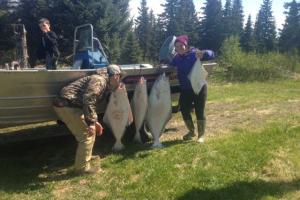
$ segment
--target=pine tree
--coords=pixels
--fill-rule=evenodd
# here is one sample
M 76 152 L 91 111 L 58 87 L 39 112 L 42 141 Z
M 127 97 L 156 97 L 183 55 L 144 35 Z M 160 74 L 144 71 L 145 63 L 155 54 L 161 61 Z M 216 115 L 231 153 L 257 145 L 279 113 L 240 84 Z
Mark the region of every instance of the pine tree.
M 27 31 L 27 40 L 28 46 L 29 62 L 31 66 L 34 66 L 35 64 L 36 59 L 37 49 L 40 43 L 40 40 L 41 32 L 38 25 L 38 20 L 43 17 L 47 17 L 50 16 L 50 12 L 48 8 L 47 10 L 47 5 L 45 0 L 36 1 L 36 0 L 26 2 L 24 1 L 21 2 L 20 8 L 17 12 L 17 14 L 16 18 L 17 18 L 21 19 L 20 23 L 24 24 Z M 50 28 L 56 32 L 55 26 L 52 23 Z M 49 20 L 52 21 L 52 19 Z
M 2 42 L 5 32 L 5 25 L 8 21 L 8 18 L 9 14 L 7 4 L 7 0 L 2 0 L 4 1 L 0 1 L 0 32 L 1 40 Z M 1 46 L 1 41 L 0 43 Z
M 226 0 L 223 12 L 223 17 L 226 18 L 232 16 L 232 1 L 230 0 Z
M 107 51 L 107 53 L 106 51 L 110 63 L 118 63 L 120 62 L 121 54 L 121 39 L 118 33 L 114 33 L 112 36 L 112 37 L 107 34 L 104 36 L 104 40 L 106 41 Z
M 155 51 L 153 55 L 154 55 L 155 60 L 158 61 L 159 56 L 159 52 L 160 48 L 165 40 L 168 36 L 173 35 L 166 32 L 165 27 L 164 21 L 160 15 L 159 14 L 154 23 L 153 25 L 154 33 L 153 37 L 154 41 L 153 46 L 154 44 L 153 50 Z
M 232 0 L 226 0 L 225 5 L 223 12 L 223 24 L 222 22 L 223 27 L 223 31 L 222 31 L 224 39 L 229 37 L 233 35 L 236 36 L 240 37 L 242 33 L 243 29 L 243 20 L 244 22 L 243 16 L 244 18 L 243 12 L 242 1 L 240 0 L 236 0 L 230 1 Z
M 213 50 L 218 51 L 221 45 L 223 40 L 222 33 L 222 8 L 221 1 L 219 0 L 207 0 L 203 9 L 204 10 L 200 30 L 200 41 L 201 41 L 199 45 L 201 48 L 208 48 Z
M 284 13 L 287 15 L 279 40 L 279 47 L 281 51 L 293 51 L 298 48 L 298 49 L 300 53 L 300 44 L 299 46 L 300 40 L 300 15 L 299 8 L 297 2 L 294 0 L 292 2 L 288 3 L 285 4 L 285 8 L 289 10 L 288 11 Z
M 137 38 L 139 42 L 140 48 L 141 46 L 143 56 L 143 60 L 146 60 L 146 58 L 149 54 L 149 45 L 150 47 L 149 41 L 151 37 L 150 32 L 150 21 L 148 12 L 148 8 L 146 4 L 146 0 L 142 0 L 141 3 L 140 8 L 138 8 L 139 12 L 139 15 L 136 20 L 136 32 Z
M 262 5 L 259 11 L 255 24 L 254 33 L 256 44 L 256 50 L 259 52 L 265 52 L 272 51 L 276 49 L 276 32 L 274 18 L 272 12 L 272 1 L 270 0 L 264 0 Z
M 140 48 L 139 45 L 138 41 L 134 33 L 132 32 L 131 31 L 128 35 L 124 48 L 123 54 L 122 57 L 122 64 L 128 64 L 139 63 L 142 59 L 142 53 Z
M 242 1 L 240 0 L 233 0 L 232 11 L 232 35 L 234 35 L 240 37 L 242 33 L 243 29 L 244 16 L 243 13 Z
M 0 19 L 7 11 L 7 0 L 3 0 L 1 1 L 0 2 Z
M 151 36 L 149 42 L 149 55 L 148 59 L 153 62 L 158 61 L 159 53 L 160 46 L 163 45 L 159 42 L 161 41 L 165 38 L 161 38 L 160 31 L 161 31 L 158 25 L 157 21 L 153 12 L 153 10 L 151 10 L 149 15 L 150 29 L 150 34 Z
M 166 0 L 166 3 L 161 5 L 164 7 L 164 10 L 162 14 L 160 15 L 161 21 L 163 24 L 165 32 L 169 35 L 176 35 L 181 34 L 181 31 L 177 20 L 177 16 L 179 5 L 179 1 L 177 0 Z
M 5 0 L 4 1 L 0 1 L 0 65 L 5 63 L 11 61 L 12 55 L 7 53 L 8 51 L 13 49 L 15 45 L 14 37 L 13 36 L 12 31 L 8 25 L 9 24 L 11 23 L 10 17 L 11 13 L 9 12 L 8 11 L 7 1 Z
M 62 38 L 59 42 L 59 47 L 63 55 L 70 55 L 72 51 L 72 47 L 73 33 L 76 26 L 88 23 L 93 24 L 95 36 L 99 38 L 101 42 L 113 52 L 119 51 L 113 48 L 119 48 L 122 44 L 126 36 L 132 25 L 132 23 L 129 19 L 129 11 L 128 4 L 129 0 L 121 0 L 117 1 L 105 0 L 68 0 L 64 1 L 58 0 L 33 0 L 29 1 L 22 1 L 21 8 L 17 16 L 26 27 L 28 31 L 28 42 L 30 45 L 29 51 L 32 67 L 35 60 L 35 55 L 39 40 L 38 40 L 40 32 L 39 28 L 37 24 L 39 19 L 42 17 L 48 18 L 51 22 L 51 28 Z M 118 42 L 120 43 L 118 45 L 110 46 L 111 41 Z M 119 39 L 116 39 L 115 33 L 117 33 Z
M 249 15 L 248 18 L 245 28 L 242 34 L 240 42 L 241 44 L 242 49 L 247 52 L 253 51 L 254 49 L 254 44 L 253 31 L 252 24 L 251 15 Z
M 232 1 L 230 0 L 226 0 L 224 9 L 222 13 L 223 13 L 222 26 L 223 24 L 222 31 L 222 37 L 224 38 L 228 38 L 232 33 L 233 32 L 232 27 Z
M 199 36 L 197 32 L 199 28 L 198 25 L 199 25 L 199 21 L 197 17 L 197 12 L 196 14 L 195 6 L 193 2 L 193 0 L 179 0 L 178 5 L 179 5 L 178 10 L 176 13 L 176 16 L 178 24 L 178 28 L 179 34 L 185 34 L 189 36 L 191 42 L 190 45 L 195 45 L 198 40 Z

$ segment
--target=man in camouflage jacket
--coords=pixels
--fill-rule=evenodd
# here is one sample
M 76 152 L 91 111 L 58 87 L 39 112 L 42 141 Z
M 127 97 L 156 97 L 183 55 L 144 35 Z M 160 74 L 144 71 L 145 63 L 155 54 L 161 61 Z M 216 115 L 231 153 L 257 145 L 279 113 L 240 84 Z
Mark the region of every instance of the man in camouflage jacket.
M 54 108 L 59 118 L 65 123 L 77 140 L 78 144 L 75 161 L 75 171 L 79 173 L 96 173 L 100 171 L 100 168 L 94 168 L 90 166 L 90 161 L 92 157 L 92 150 L 94 145 L 96 133 L 101 134 L 103 129 L 101 125 L 98 121 L 97 111 L 101 105 L 105 101 L 106 93 L 110 90 L 116 89 L 120 85 L 121 71 L 120 66 L 114 65 L 109 65 L 107 68 L 107 73 L 101 73 L 81 78 L 71 83 L 63 88 L 60 93 L 60 100 L 54 103 Z

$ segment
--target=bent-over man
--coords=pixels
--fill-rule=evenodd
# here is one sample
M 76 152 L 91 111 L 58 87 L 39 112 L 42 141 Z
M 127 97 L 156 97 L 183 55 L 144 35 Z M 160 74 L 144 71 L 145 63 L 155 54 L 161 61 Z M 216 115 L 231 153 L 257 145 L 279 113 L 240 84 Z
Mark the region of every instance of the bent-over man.
M 86 173 L 96 173 L 100 172 L 100 167 L 90 167 L 90 161 L 92 157 L 92 150 L 94 145 L 96 133 L 101 134 L 103 129 L 101 124 L 98 122 L 97 109 L 106 99 L 106 93 L 109 91 L 114 90 L 119 86 L 121 77 L 121 70 L 119 66 L 115 65 L 109 65 L 107 68 L 107 73 L 101 73 L 81 78 L 71 83 L 63 88 L 60 93 L 60 97 L 54 103 L 54 109 L 58 116 L 66 125 L 75 137 L 78 143 L 75 161 L 75 172 L 79 174 Z

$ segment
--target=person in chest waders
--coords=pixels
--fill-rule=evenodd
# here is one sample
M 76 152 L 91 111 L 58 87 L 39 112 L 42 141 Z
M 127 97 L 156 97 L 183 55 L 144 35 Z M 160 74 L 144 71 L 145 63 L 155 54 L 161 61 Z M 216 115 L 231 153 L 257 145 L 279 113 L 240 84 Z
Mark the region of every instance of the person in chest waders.
M 188 46 L 188 36 L 184 35 L 176 37 L 175 43 L 175 47 L 176 55 L 172 60 L 170 64 L 177 68 L 177 74 L 180 85 L 180 90 L 179 105 L 183 119 L 188 130 L 187 134 L 183 136 L 183 140 L 189 140 L 196 136 L 195 131 L 195 127 L 192 118 L 191 114 L 193 102 L 197 121 L 198 136 L 198 142 L 203 143 L 204 139 L 206 121 L 205 112 L 205 107 L 207 96 L 207 83 L 206 81 L 199 94 L 195 94 L 192 88 L 190 80 L 189 81 L 188 76 L 193 67 L 193 66 L 197 59 L 200 59 L 201 61 L 205 61 L 214 59 L 214 52 L 210 50 L 199 50 L 195 48 Z

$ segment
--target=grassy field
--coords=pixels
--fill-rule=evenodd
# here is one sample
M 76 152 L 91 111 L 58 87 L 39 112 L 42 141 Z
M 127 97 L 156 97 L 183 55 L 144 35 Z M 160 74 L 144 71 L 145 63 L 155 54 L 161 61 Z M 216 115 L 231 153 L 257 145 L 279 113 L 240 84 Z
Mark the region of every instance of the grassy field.
M 113 141 L 109 135 L 97 139 L 94 152 L 101 156 L 101 160 L 95 160 L 92 164 L 101 166 L 103 170 L 102 174 L 91 176 L 75 177 L 67 173 L 72 167 L 76 145 L 75 140 L 70 136 L 56 137 L 31 141 L 12 143 L 0 146 L 0 199 L 151 199 L 223 199 L 246 200 L 263 199 L 269 200 L 276 199 L 300 199 L 300 84 L 299 80 L 285 80 L 261 83 L 257 82 L 243 83 L 212 82 L 209 86 L 209 93 L 207 107 L 207 139 L 205 144 L 198 144 L 193 141 L 185 142 L 180 139 L 186 130 L 179 114 L 175 114 L 166 127 L 166 131 L 162 137 L 164 148 L 155 150 L 149 148 L 150 142 L 143 146 L 126 141 L 126 150 L 119 153 L 111 152 Z M 0 130 L 3 135 L 7 132 L 25 133 L 55 133 L 64 132 L 68 130 L 51 123 L 34 127 L 30 126 L 23 130 L 11 129 Z

